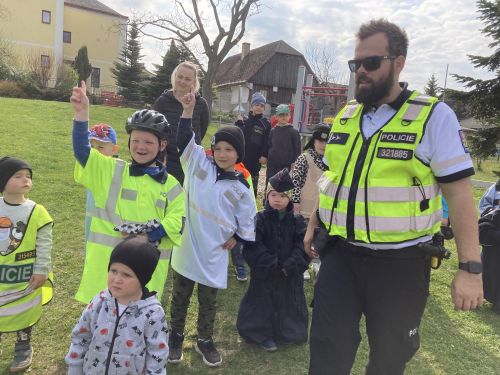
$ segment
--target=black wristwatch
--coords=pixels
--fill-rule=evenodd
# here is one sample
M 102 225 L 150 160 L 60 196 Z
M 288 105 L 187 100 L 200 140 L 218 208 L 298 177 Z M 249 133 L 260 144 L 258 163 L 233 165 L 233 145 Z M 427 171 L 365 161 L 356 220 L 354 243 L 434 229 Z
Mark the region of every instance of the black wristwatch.
M 458 269 L 463 270 L 473 274 L 479 274 L 483 272 L 483 266 L 481 262 L 471 261 L 467 262 L 459 262 L 459 264 Z

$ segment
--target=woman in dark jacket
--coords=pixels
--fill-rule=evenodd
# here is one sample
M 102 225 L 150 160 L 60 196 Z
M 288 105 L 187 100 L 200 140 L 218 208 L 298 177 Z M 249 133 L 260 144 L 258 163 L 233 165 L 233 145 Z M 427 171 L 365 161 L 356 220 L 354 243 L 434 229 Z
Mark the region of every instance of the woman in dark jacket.
M 306 225 L 303 217 L 293 213 L 293 206 L 288 195 L 294 187 L 287 169 L 284 169 L 270 179 L 265 211 L 258 212 L 256 222 L 256 241 L 245 245 L 243 252 L 251 271 L 250 285 L 240 304 L 237 320 L 237 328 L 240 335 L 246 340 L 260 345 L 267 351 L 277 350 L 276 342 L 301 343 L 307 341 L 308 313 L 304 294 L 303 273 L 308 268 L 309 259 L 304 250 L 303 241 Z
M 182 185 L 184 177 L 178 156 L 176 139 L 177 137 L 177 128 L 183 109 L 180 99 L 186 94 L 190 92 L 196 92 L 196 101 L 192 121 L 192 125 L 194 130 L 196 143 L 200 144 L 206 133 L 210 119 L 209 109 L 206 101 L 198 93 L 200 86 L 198 75 L 198 69 L 196 65 L 187 61 L 179 64 L 174 70 L 171 77 L 172 89 L 167 89 L 158 97 L 153 105 L 153 109 L 163 114 L 167 119 L 170 125 L 171 133 L 168 141 L 167 152 L 167 169 Z

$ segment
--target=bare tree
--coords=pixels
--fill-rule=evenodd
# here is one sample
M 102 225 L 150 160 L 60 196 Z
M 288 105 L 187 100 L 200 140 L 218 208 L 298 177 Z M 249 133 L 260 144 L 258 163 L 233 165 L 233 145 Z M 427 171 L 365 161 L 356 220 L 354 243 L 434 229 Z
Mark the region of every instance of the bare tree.
M 321 86 L 326 86 L 330 83 L 344 83 L 347 81 L 346 77 L 348 77 L 345 70 L 340 69 L 335 50 L 327 45 L 325 44 L 321 44 L 311 43 L 313 44 L 308 44 L 305 50 L 305 57 L 310 64 Z
M 25 65 L 31 77 L 36 83 L 42 87 L 48 87 L 51 82 L 49 81 L 54 80 L 53 73 L 56 68 L 55 59 L 52 52 L 39 49 L 27 53 L 25 57 Z
M 260 0 L 171 0 L 174 4 L 176 9 L 163 16 L 147 16 L 138 22 L 138 27 L 143 34 L 161 40 L 173 40 L 179 43 L 189 50 L 193 51 L 192 43 L 196 41 L 201 43 L 203 51 L 207 61 L 205 70 L 198 58 L 193 54 L 192 59 L 201 67 L 204 77 L 202 87 L 204 97 L 211 108 L 212 98 L 212 85 L 219 66 L 229 52 L 242 38 L 245 32 L 247 18 L 253 14 L 258 13 Z M 165 31 L 166 35 L 160 35 L 150 32 L 148 26 L 152 26 Z M 211 41 L 210 37 L 212 33 L 207 30 L 211 27 L 216 27 L 215 35 Z

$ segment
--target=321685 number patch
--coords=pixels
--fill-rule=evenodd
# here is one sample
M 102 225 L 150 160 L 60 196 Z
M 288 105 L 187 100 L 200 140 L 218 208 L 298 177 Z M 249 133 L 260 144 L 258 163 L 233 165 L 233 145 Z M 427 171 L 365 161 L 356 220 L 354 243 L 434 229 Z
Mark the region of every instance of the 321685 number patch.
M 412 159 L 413 155 L 413 150 L 394 148 L 387 148 L 379 147 L 377 151 L 377 157 L 380 158 L 388 159 L 403 160 L 408 160 Z

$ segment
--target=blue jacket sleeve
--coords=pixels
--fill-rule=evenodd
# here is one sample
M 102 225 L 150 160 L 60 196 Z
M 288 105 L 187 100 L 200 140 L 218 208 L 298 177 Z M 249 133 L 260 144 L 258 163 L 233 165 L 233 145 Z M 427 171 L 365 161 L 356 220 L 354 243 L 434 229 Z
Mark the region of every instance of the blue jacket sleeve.
M 482 197 L 479 203 L 479 210 L 481 215 L 483 214 L 486 209 L 495 207 L 494 206 L 494 202 L 496 190 L 495 189 L 495 184 L 488 189 Z
M 180 118 L 180 119 L 177 131 L 177 137 L 176 141 L 178 150 L 179 157 L 181 155 L 186 147 L 189 143 L 193 135 L 192 120 L 191 118 Z
M 88 138 L 88 122 L 84 121 L 73 121 L 73 130 L 72 134 L 73 146 L 74 155 L 77 161 L 83 166 L 85 166 L 90 154 L 90 144 Z

